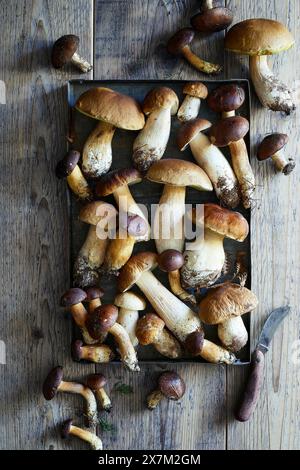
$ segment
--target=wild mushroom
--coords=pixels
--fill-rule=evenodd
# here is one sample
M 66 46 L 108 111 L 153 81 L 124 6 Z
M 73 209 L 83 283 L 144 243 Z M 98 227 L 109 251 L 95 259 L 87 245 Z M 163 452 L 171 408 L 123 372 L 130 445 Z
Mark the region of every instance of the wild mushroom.
M 193 356 L 200 356 L 208 362 L 212 363 L 216 363 L 233 364 L 236 360 L 235 355 L 226 349 L 210 341 L 205 339 L 203 331 L 197 331 L 187 336 L 185 343 L 186 350 Z
M 168 398 L 166 399 L 177 401 L 182 398 L 185 393 L 186 387 L 184 380 L 174 371 L 168 371 L 161 374 L 158 381 L 158 387 L 152 392 L 148 395 L 147 400 L 147 405 L 150 410 L 154 410 L 163 398 Z
M 285 176 L 291 173 L 295 167 L 295 161 L 291 158 L 287 159 L 281 151 L 288 141 L 288 137 L 286 134 L 274 133 L 265 137 L 259 145 L 258 147 L 257 156 L 258 160 L 262 161 L 267 159 L 271 157 L 275 165 L 276 171 L 282 172 Z
M 102 410 L 104 410 L 109 413 L 112 407 L 111 401 L 109 397 L 104 389 L 104 387 L 107 383 L 107 381 L 104 375 L 99 373 L 95 374 L 91 374 L 87 377 L 86 381 L 86 385 L 92 390 L 99 402 Z
M 68 438 L 70 434 L 71 435 L 76 437 L 90 444 L 91 450 L 103 450 L 102 440 L 95 434 L 87 430 L 73 425 L 73 419 L 67 419 L 63 424 L 61 428 L 61 437 L 64 439 Z
M 150 91 L 146 96 L 143 103 L 143 111 L 148 117 L 145 126 L 140 132 L 136 138 L 133 145 L 133 161 L 136 168 L 142 172 L 147 171 L 152 164 L 163 156 L 170 136 L 171 120 L 171 116 L 177 113 L 179 103 L 177 95 L 172 89 L 165 87 L 158 87 Z
M 127 292 L 119 294 L 115 297 L 114 303 L 119 309 L 118 319 L 118 323 L 124 327 L 128 334 L 132 344 L 136 348 L 139 342 L 136 336 L 136 327 L 139 316 L 138 312 L 146 308 L 146 301 L 140 296 L 133 292 Z
M 78 164 L 80 157 L 80 153 L 74 150 L 70 150 L 63 159 L 58 162 L 56 168 L 56 176 L 61 179 L 62 178 L 66 178 L 69 186 L 75 195 L 81 199 L 92 199 L 92 193 L 89 187 L 87 182 L 82 173 Z
M 97 307 L 101 306 L 101 298 L 102 298 L 104 294 L 103 290 L 99 288 L 94 286 L 95 287 L 91 287 L 86 290 L 86 302 L 88 302 L 88 309 L 89 313 L 92 313 Z
M 144 116 L 137 101 L 130 97 L 107 88 L 100 87 L 88 90 L 79 97 L 76 103 L 75 108 L 83 114 L 99 121 L 96 127 L 89 136 L 85 143 L 83 151 L 82 168 L 85 175 L 91 178 L 97 178 L 108 172 L 111 166 L 112 160 L 112 152 L 111 143 L 116 128 L 128 130 L 139 130 L 143 128 L 145 124 Z
M 185 122 L 197 118 L 200 108 L 201 103 L 201 99 L 206 99 L 208 92 L 207 87 L 203 83 L 199 82 L 194 82 L 190 83 L 186 83 L 183 89 L 183 94 L 185 94 L 185 97 L 178 111 L 177 116 L 179 120 Z
M 240 242 L 244 241 L 248 234 L 249 230 L 248 222 L 240 213 L 229 210 L 212 203 L 204 204 L 204 213 L 199 216 L 196 210 L 192 209 L 191 215 L 193 223 L 204 229 L 203 233 L 188 247 L 184 253 L 185 262 L 181 270 L 181 279 L 184 286 L 191 287 L 207 287 L 213 284 L 220 277 L 225 260 L 225 253 L 223 243 L 224 238 L 227 237 Z
M 248 338 L 248 334 L 241 317 L 242 315 L 255 309 L 258 304 L 258 300 L 255 294 L 245 287 L 228 282 L 212 288 L 202 300 L 199 305 L 199 315 L 202 321 L 209 324 L 218 324 L 218 335 L 223 345 L 227 348 L 234 352 L 239 351 L 247 342 Z
M 226 205 L 232 208 L 236 207 L 239 203 L 239 191 L 237 179 L 230 165 L 225 157 L 218 148 L 211 143 L 208 137 L 200 132 L 211 127 L 211 123 L 204 119 L 196 119 L 184 123 L 180 128 L 177 137 L 177 144 L 182 152 L 190 145 L 191 151 L 198 164 L 208 176 L 214 187 L 217 197 Z
M 208 74 L 217 74 L 222 72 L 223 67 L 217 64 L 210 63 L 201 59 L 190 49 L 190 45 L 194 39 L 195 33 L 192 28 L 183 28 L 176 33 L 168 40 L 167 47 L 168 52 L 173 55 L 177 56 L 181 55 L 195 68 L 201 72 Z
M 138 286 L 152 305 L 154 309 L 164 321 L 167 327 L 180 341 L 184 341 L 187 335 L 196 330 L 202 327 L 199 319 L 192 310 L 175 296 L 157 280 L 155 276 L 150 271 L 154 269 L 157 265 L 157 254 L 150 252 L 140 252 L 132 257 L 122 268 L 118 280 L 118 288 L 120 292 L 124 292 L 128 290 L 135 284 Z
M 130 370 L 135 371 L 139 371 L 138 361 L 137 359 L 136 352 L 131 342 L 128 334 L 124 327 L 117 323 L 118 313 L 117 306 L 106 304 L 108 305 L 103 305 L 95 309 L 89 316 L 86 323 L 86 326 L 90 335 L 95 339 L 99 338 L 104 333 L 109 333 L 113 335 L 118 347 L 122 362 Z
M 213 7 L 213 0 L 202 0 L 201 12 L 194 15 L 191 19 L 191 24 L 193 28 L 197 31 L 205 33 L 211 33 L 221 31 L 227 28 L 231 24 L 233 20 L 233 16 L 232 12 L 228 8 L 222 7 Z
M 86 403 L 86 415 L 89 423 L 92 427 L 96 426 L 97 422 L 97 405 L 95 397 L 91 390 L 87 387 L 79 383 L 75 382 L 69 382 L 63 381 L 63 369 L 61 366 L 57 366 L 50 371 L 44 382 L 43 387 L 43 394 L 45 399 L 49 401 L 53 399 L 57 392 L 65 392 L 70 393 L 79 394 L 85 399 Z
M 63 67 L 70 62 L 82 71 L 82 72 L 87 73 L 93 68 L 91 64 L 80 56 L 77 52 L 78 47 L 80 41 L 78 36 L 71 34 L 65 35 L 56 40 L 53 46 L 51 59 L 53 67 L 59 69 Z
M 268 64 L 267 59 L 268 55 L 276 54 L 286 50 L 293 46 L 295 41 L 292 35 L 284 25 L 277 21 L 268 19 L 251 19 L 240 22 L 234 25 L 225 36 L 225 47 L 226 49 L 239 54 L 249 55 L 250 59 L 250 75 L 257 95 L 263 106 L 275 111 L 282 111 L 289 115 L 295 108 L 294 98 L 290 89 L 274 75 Z
M 245 98 L 244 90 L 240 86 L 233 84 L 221 86 L 212 91 L 209 95 L 207 101 L 210 108 L 217 112 L 222 112 L 223 119 L 211 127 L 209 131 L 211 142 L 217 146 L 224 146 L 229 145 L 231 156 L 232 166 L 239 183 L 243 204 L 245 208 L 250 208 L 253 199 L 253 195 L 255 188 L 255 178 L 249 160 L 247 148 L 243 138 L 249 129 L 249 124 L 247 120 L 241 117 L 235 115 L 235 110 L 239 108 L 243 103 Z
M 82 341 L 76 339 L 71 346 L 71 351 L 72 359 L 77 362 L 82 361 L 80 360 L 85 360 L 96 363 L 108 363 L 114 359 L 115 355 L 109 346 L 105 344 L 100 344 L 84 346 Z
M 157 351 L 164 356 L 169 358 L 174 359 L 182 357 L 182 350 L 180 344 L 173 336 L 165 327 L 164 321 L 155 314 L 149 313 L 139 319 L 137 323 L 136 329 L 136 333 L 138 340 L 141 345 L 148 345 L 152 344 Z

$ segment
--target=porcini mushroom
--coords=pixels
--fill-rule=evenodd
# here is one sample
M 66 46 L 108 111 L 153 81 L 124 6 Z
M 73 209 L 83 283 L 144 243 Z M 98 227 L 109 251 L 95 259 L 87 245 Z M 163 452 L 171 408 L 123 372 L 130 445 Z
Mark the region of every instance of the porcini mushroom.
M 182 350 L 180 344 L 166 328 L 163 320 L 153 313 L 148 313 L 139 319 L 137 323 L 136 329 L 136 333 L 138 340 L 141 345 L 148 345 L 152 344 L 157 351 L 164 356 L 169 358 L 174 359 L 182 357 Z
M 196 356 L 200 356 L 208 362 L 215 363 L 233 364 L 236 360 L 235 355 L 226 349 L 204 338 L 204 331 L 197 331 L 192 333 L 186 338 L 185 345 L 186 349 L 191 355 Z
M 259 145 L 258 147 L 257 156 L 258 160 L 262 161 L 267 159 L 271 157 L 275 165 L 276 171 L 282 172 L 285 176 L 291 173 L 295 167 L 295 161 L 291 158 L 287 159 L 282 151 L 281 151 L 288 141 L 288 137 L 286 134 L 274 133 L 265 137 Z
M 158 381 L 158 385 L 157 389 L 150 393 L 147 398 L 147 405 L 150 410 L 154 410 L 163 398 L 168 398 L 166 399 L 177 401 L 182 398 L 185 393 L 186 387 L 184 380 L 174 371 L 168 371 L 161 374 Z
M 292 35 L 282 23 L 274 20 L 258 18 L 260 19 L 249 19 L 238 23 L 233 26 L 225 36 L 225 47 L 226 49 L 239 54 L 249 55 L 250 61 L 250 75 L 257 95 L 263 106 L 275 111 L 281 111 L 290 114 L 295 108 L 294 98 L 290 89 L 274 75 L 268 64 L 267 59 L 268 55 L 276 54 L 286 50 L 293 46 L 295 41 Z
M 102 440 L 95 434 L 87 430 L 73 425 L 73 419 L 67 419 L 63 424 L 61 428 L 61 437 L 64 439 L 68 438 L 70 434 L 71 435 L 76 437 L 90 444 L 91 450 L 103 450 Z
M 233 16 L 232 12 L 228 8 L 222 7 L 213 7 L 213 0 L 202 0 L 201 11 L 202 12 L 198 13 L 191 18 L 191 24 L 193 28 L 197 31 L 205 33 L 211 33 L 221 31 L 227 28 L 231 24 L 233 20 Z
M 183 94 L 185 94 L 185 97 L 178 111 L 177 116 L 180 121 L 188 121 L 197 118 L 200 108 L 201 103 L 201 99 L 206 99 L 208 92 L 207 87 L 203 83 L 199 82 L 194 82 L 190 83 L 186 83 L 183 89 Z
M 209 324 L 218 324 L 218 335 L 223 345 L 227 348 L 234 352 L 239 351 L 247 342 L 248 338 L 248 334 L 241 317 L 242 315 L 255 309 L 258 304 L 258 300 L 255 294 L 245 287 L 228 282 L 212 288 L 202 300 L 199 305 L 199 315 L 202 321 Z
M 96 363 L 107 363 L 113 360 L 115 356 L 112 350 L 108 345 L 104 344 L 100 344 L 84 346 L 82 341 L 76 339 L 71 346 L 71 354 L 74 361 L 78 362 L 82 360 L 85 360 Z
M 89 288 L 86 291 L 86 302 L 88 302 L 88 309 L 89 313 L 92 313 L 97 307 L 101 306 L 101 298 L 102 298 L 104 294 L 103 290 L 97 287 L 94 286 Z
M 138 361 L 137 359 L 136 352 L 131 342 L 128 334 L 124 327 L 117 323 L 118 313 L 118 309 L 116 306 L 107 304 L 108 305 L 103 305 L 95 309 L 89 316 L 86 323 L 86 326 L 90 335 L 95 339 L 99 338 L 104 333 L 109 333 L 113 335 L 118 347 L 122 362 L 130 370 L 135 371 L 139 371 Z
M 181 151 L 184 151 L 189 145 L 193 155 L 198 164 L 208 176 L 214 187 L 217 197 L 226 205 L 232 208 L 236 207 L 239 203 L 239 191 L 237 179 L 230 165 L 225 157 L 218 148 L 211 143 L 209 139 L 202 131 L 211 127 L 211 123 L 204 119 L 196 119 L 184 123 L 180 128 L 177 137 L 177 143 Z
M 84 145 L 82 163 L 82 168 L 85 175 L 91 178 L 96 178 L 108 172 L 111 166 L 112 160 L 112 152 L 111 143 L 116 128 L 128 130 L 139 130 L 143 128 L 145 124 L 144 116 L 137 101 L 130 97 L 107 88 L 100 87 L 88 90 L 79 97 L 75 105 L 76 109 L 83 114 L 99 121 L 100 121 L 90 135 Z
M 56 40 L 53 46 L 51 59 L 53 67 L 59 69 L 63 67 L 70 62 L 78 68 L 85 73 L 89 72 L 93 67 L 89 62 L 81 57 L 77 52 L 78 47 L 80 41 L 78 36 L 71 34 L 65 35 Z
M 59 178 L 66 178 L 69 186 L 75 195 L 81 199 L 87 200 L 92 198 L 92 193 L 85 178 L 82 173 L 78 164 L 80 157 L 80 153 L 74 150 L 70 150 L 63 159 L 58 162 L 56 168 L 56 176 Z
M 177 95 L 172 89 L 165 87 L 158 87 L 150 91 L 146 96 L 143 103 L 143 111 L 148 117 L 145 126 L 140 132 L 136 138 L 133 145 L 133 161 L 136 168 L 142 172 L 146 172 L 152 164 L 163 156 L 169 139 L 171 126 L 171 116 L 177 113 L 179 103 Z
M 89 423 L 92 427 L 96 426 L 97 422 L 97 405 L 95 397 L 91 390 L 87 387 L 79 383 L 75 382 L 69 382 L 63 381 L 63 369 L 61 366 L 57 366 L 50 371 L 44 382 L 43 387 L 43 394 L 45 399 L 49 401 L 53 399 L 57 392 L 65 392 L 70 393 L 79 394 L 85 399 L 86 405 L 86 415 Z
M 133 292 L 123 292 L 125 293 L 118 294 L 115 298 L 114 303 L 119 309 L 118 319 L 118 323 L 124 327 L 128 334 L 132 344 L 136 348 L 139 342 L 136 335 L 136 327 L 139 316 L 138 312 L 146 308 L 146 301 L 140 296 Z
M 124 292 L 128 290 L 135 284 L 138 286 L 152 305 L 154 309 L 164 321 L 167 327 L 180 341 L 184 341 L 187 335 L 196 330 L 202 327 L 199 319 L 191 309 L 181 301 L 159 282 L 156 278 L 150 271 L 154 269 L 157 265 L 157 254 L 150 252 L 140 252 L 132 257 L 122 268 L 118 280 L 118 288 L 120 292 Z
M 204 213 L 199 215 L 195 209 L 192 210 L 190 215 L 194 224 L 204 228 L 203 232 L 196 240 L 184 253 L 185 262 L 181 270 L 181 277 L 183 285 L 189 287 L 207 287 L 213 284 L 220 277 L 225 260 L 225 253 L 223 245 L 223 241 L 225 237 L 233 239 L 240 242 L 244 241 L 248 234 L 249 230 L 248 222 L 241 214 L 219 206 L 215 204 L 208 203 L 204 205 Z
M 192 28 L 183 28 L 176 33 L 168 40 L 167 47 L 168 52 L 173 55 L 177 56 L 181 55 L 195 68 L 201 72 L 208 74 L 217 74 L 222 72 L 223 67 L 217 64 L 210 63 L 203 60 L 199 57 L 190 49 L 190 45 L 194 39 L 195 33 Z
M 95 374 L 91 374 L 87 377 L 86 381 L 86 385 L 92 390 L 99 402 L 102 409 L 108 412 L 110 412 L 110 411 L 112 407 L 111 401 L 109 397 L 104 389 L 104 387 L 107 383 L 107 381 L 104 375 L 99 373 Z

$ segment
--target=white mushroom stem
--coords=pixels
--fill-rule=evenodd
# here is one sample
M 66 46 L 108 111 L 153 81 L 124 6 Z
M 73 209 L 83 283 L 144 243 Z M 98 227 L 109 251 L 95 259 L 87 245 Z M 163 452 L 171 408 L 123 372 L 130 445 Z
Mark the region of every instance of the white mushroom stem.
M 135 334 L 137 322 L 139 318 L 139 315 L 137 310 L 132 310 L 125 308 L 121 307 L 119 310 L 118 318 L 118 322 L 127 332 L 129 336 L 131 342 L 134 348 L 138 347 L 139 342 Z
M 182 350 L 180 344 L 165 327 L 160 333 L 153 343 L 153 345 L 158 352 L 164 356 L 169 358 L 174 359 L 182 357 Z
M 97 425 L 97 405 L 95 397 L 92 391 L 87 387 L 79 383 L 73 382 L 68 382 L 62 381 L 57 389 L 61 392 L 65 392 L 70 393 L 79 394 L 85 399 L 86 403 L 86 415 L 89 423 L 92 427 Z
M 200 353 L 199 354 L 202 358 L 209 362 L 214 363 L 220 363 L 231 364 L 235 362 L 236 361 L 236 357 L 232 353 L 228 351 L 224 348 L 219 346 L 212 342 L 208 340 L 204 339 L 204 341 L 202 349 Z
M 111 401 L 104 388 L 101 388 L 94 392 L 102 409 L 109 412 L 111 410 L 112 406 Z
M 112 150 L 111 143 L 116 128 L 110 124 L 100 121 L 94 130 L 92 131 L 84 145 L 82 161 L 82 168 L 85 175 L 92 178 L 96 178 L 108 172 L 112 163 Z
M 185 290 L 184 289 L 181 284 L 181 278 L 179 269 L 174 271 L 170 272 L 169 271 L 168 276 L 169 284 L 173 293 L 182 300 L 186 302 L 190 302 L 192 305 L 196 305 L 196 299 L 194 295 L 189 293 Z
M 213 0 L 202 0 L 201 9 L 202 11 L 212 9 L 213 7 Z
M 258 97 L 263 106 L 275 111 L 281 111 L 289 114 L 295 110 L 295 106 L 294 97 L 290 89 L 274 75 L 268 64 L 268 60 L 266 55 L 260 56 L 250 56 L 250 73 L 253 84 Z
M 239 197 L 238 182 L 230 165 L 220 150 L 210 142 L 207 136 L 200 132 L 190 143 L 190 147 L 193 155 L 198 164 L 206 173 L 209 177 L 213 185 L 219 199 L 228 206 L 232 208 L 236 207 L 239 203 Z
M 191 96 L 187 94 L 186 95 L 178 111 L 177 116 L 179 120 L 185 122 L 194 119 L 196 119 L 199 113 L 201 102 L 200 98 L 192 96 Z
M 109 333 L 113 335 L 115 340 L 117 344 L 121 359 L 124 364 L 129 370 L 138 372 L 140 369 L 138 365 L 138 361 L 137 357 L 136 352 L 132 344 L 129 336 L 127 332 L 122 325 L 116 323 L 109 329 Z
M 237 316 L 238 317 L 232 317 L 220 324 L 218 324 L 218 336 L 224 346 L 228 349 L 234 352 L 238 351 L 245 346 L 248 340 L 248 334 L 243 321 L 241 317 Z
M 277 151 L 273 156 L 272 154 L 272 159 L 275 165 L 275 167 L 278 171 L 283 173 L 287 175 L 293 170 L 295 166 L 295 162 L 292 158 L 287 160 L 283 152 L 284 151 Z
M 70 426 L 69 434 L 78 438 L 90 444 L 92 450 L 103 450 L 103 447 L 101 439 L 95 434 L 90 432 L 90 431 L 83 429 L 73 425 Z
M 75 52 L 72 57 L 71 59 L 71 63 L 77 67 L 84 73 L 86 73 L 90 71 L 93 67 L 88 61 L 83 58 L 76 52 Z
M 92 195 L 91 191 L 86 180 L 83 175 L 78 165 L 76 165 L 71 174 L 66 177 L 67 181 L 68 184 L 73 193 L 81 199 L 90 199 Z
M 185 338 L 191 333 L 201 328 L 201 323 L 198 317 L 189 307 L 176 297 L 166 288 L 162 285 L 150 271 L 148 271 L 143 273 L 136 283 L 145 295 L 157 313 L 164 321 L 167 327 L 180 341 L 184 342 Z

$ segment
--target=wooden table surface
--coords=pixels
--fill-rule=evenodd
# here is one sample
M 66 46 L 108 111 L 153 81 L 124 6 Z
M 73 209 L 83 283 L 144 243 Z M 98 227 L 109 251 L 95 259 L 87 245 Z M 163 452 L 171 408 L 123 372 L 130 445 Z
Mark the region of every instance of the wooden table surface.
M 165 48 L 166 39 L 180 27 L 189 24 L 189 18 L 199 8 L 199 0 L 0 0 L 1 19 L 0 79 L 6 84 L 6 105 L 0 103 L 0 151 L 1 277 L 0 339 L 6 343 L 7 364 L 0 366 L 0 449 L 73 449 L 86 447 L 76 440 L 61 441 L 57 429 L 63 419 L 73 416 L 81 423 L 82 400 L 61 394 L 51 402 L 45 402 L 41 393 L 43 379 L 51 367 L 60 364 L 64 365 L 67 378 L 81 380 L 87 373 L 96 370 L 94 365 L 75 364 L 70 360 L 71 320 L 58 306 L 60 295 L 70 284 L 70 236 L 68 216 L 68 193 L 65 185 L 54 177 L 54 167 L 66 150 L 67 110 L 65 85 L 68 79 L 81 77 L 72 67 L 58 72 L 51 67 L 50 59 L 52 42 L 62 34 L 74 33 L 80 36 L 82 53 L 95 64 L 93 71 L 82 78 L 99 79 L 200 79 L 204 78 L 183 61 L 168 57 Z M 247 367 L 225 367 L 206 364 L 174 367 L 185 378 L 188 388 L 184 399 L 177 403 L 165 402 L 153 413 L 145 409 L 144 400 L 161 368 L 143 366 L 140 375 L 129 374 L 119 366 L 100 367 L 107 374 L 111 387 L 118 381 L 132 385 L 135 393 L 127 396 L 113 391 L 114 410 L 106 419 L 115 426 L 114 432 L 101 432 L 105 449 L 297 449 L 300 445 L 300 365 L 298 349 L 300 289 L 300 216 L 299 203 L 300 185 L 299 142 L 300 136 L 299 115 L 287 118 L 263 109 L 253 94 L 251 134 L 252 144 L 252 162 L 257 180 L 256 202 L 252 214 L 252 286 L 261 303 L 252 318 L 253 347 L 266 316 L 273 308 L 289 303 L 293 310 L 278 333 L 267 356 L 265 380 L 258 407 L 250 423 L 242 424 L 233 420 L 233 408 L 244 382 Z M 275 18 L 287 25 L 297 39 L 300 31 L 300 2 L 296 0 L 228 0 L 222 2 L 234 11 L 235 22 L 251 17 Z M 291 137 L 286 151 L 298 161 L 295 171 L 287 177 L 275 173 L 271 164 L 258 164 L 254 155 L 257 142 L 266 132 L 285 132 Z M 205 58 L 225 64 L 222 78 L 248 78 L 248 58 L 225 53 L 223 47 L 223 32 L 212 36 L 198 39 L 194 46 Z M 300 74 L 299 45 L 273 59 L 275 72 L 294 87 Z

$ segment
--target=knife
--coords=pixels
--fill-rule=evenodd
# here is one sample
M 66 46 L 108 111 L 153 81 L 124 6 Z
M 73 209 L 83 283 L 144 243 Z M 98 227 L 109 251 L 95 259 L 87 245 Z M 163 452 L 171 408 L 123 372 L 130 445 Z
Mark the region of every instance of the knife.
M 235 416 L 238 421 L 244 422 L 248 420 L 256 407 L 263 379 L 264 365 L 264 355 L 269 349 L 270 344 L 275 332 L 282 321 L 286 317 L 290 311 L 290 306 L 285 306 L 273 310 L 265 322 L 257 345 L 251 359 L 251 370 L 241 402 Z

